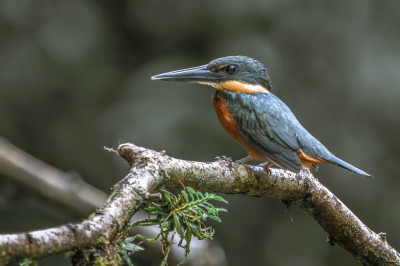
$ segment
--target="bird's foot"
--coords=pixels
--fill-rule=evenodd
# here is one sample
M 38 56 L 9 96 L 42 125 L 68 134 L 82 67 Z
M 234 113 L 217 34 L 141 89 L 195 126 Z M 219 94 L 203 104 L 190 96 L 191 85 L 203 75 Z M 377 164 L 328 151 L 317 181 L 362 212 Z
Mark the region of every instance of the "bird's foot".
M 242 163 L 243 164 L 251 160 L 253 158 L 249 156 L 246 157 L 242 159 L 234 161 L 237 163 Z
M 274 163 L 268 162 L 264 163 L 263 163 L 257 166 L 260 167 L 264 168 L 265 171 L 269 174 L 271 174 L 272 173 L 269 167 Z

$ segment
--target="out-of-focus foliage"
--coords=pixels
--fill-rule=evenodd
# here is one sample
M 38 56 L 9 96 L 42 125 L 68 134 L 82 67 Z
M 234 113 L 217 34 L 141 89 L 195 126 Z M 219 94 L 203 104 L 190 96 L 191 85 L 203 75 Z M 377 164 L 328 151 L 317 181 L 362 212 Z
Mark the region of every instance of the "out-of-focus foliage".
M 36 261 L 32 260 L 28 258 L 26 258 L 18 265 L 23 266 L 35 266 L 37 265 Z
M 152 0 L 148 1 L 4 0 L 0 2 L 0 135 L 31 154 L 60 169 L 77 171 L 90 183 L 106 191 L 126 174 L 127 167 L 123 161 L 103 151 L 103 146 L 116 146 L 120 142 L 130 142 L 157 150 L 166 150 L 168 155 L 190 160 L 211 161 L 217 156 L 224 155 L 237 159 L 245 157 L 245 150 L 228 136 L 219 124 L 210 103 L 212 88 L 201 85 L 150 81 L 150 76 L 168 71 L 205 64 L 215 58 L 230 55 L 246 55 L 259 60 L 270 70 L 274 93 L 288 105 L 305 127 L 337 156 L 375 176 L 371 181 L 334 166 L 322 165 L 316 176 L 374 231 L 388 233 L 388 243 L 400 250 L 399 174 L 400 146 L 398 139 L 400 110 L 398 104 L 400 97 L 400 2 L 396 0 L 375 1 L 250 1 L 232 0 L 174 1 Z M 217 233 L 214 238 L 224 246 L 229 265 L 359 265 L 354 258 L 342 250 L 325 244 L 326 234 L 313 219 L 295 208 L 290 210 L 294 223 L 285 212 L 285 206 L 273 199 L 236 196 L 226 196 L 231 206 L 223 224 L 212 224 Z M 2 232 L 24 231 L 57 225 L 79 219 L 56 209 L 36 195 L 21 192 L 21 188 L 0 178 L 0 227 Z M 68 265 L 67 261 L 53 259 L 40 265 Z

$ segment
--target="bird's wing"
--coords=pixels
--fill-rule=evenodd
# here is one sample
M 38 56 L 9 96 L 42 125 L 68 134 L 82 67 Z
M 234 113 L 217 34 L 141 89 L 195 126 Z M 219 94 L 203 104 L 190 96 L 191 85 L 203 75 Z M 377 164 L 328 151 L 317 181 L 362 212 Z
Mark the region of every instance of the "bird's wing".
M 244 95 L 242 101 L 235 101 L 240 105 L 232 109 L 232 113 L 237 123 L 238 128 L 244 139 L 255 149 L 269 159 L 274 163 L 279 166 L 294 172 L 299 172 L 302 168 L 302 163 L 298 155 L 298 153 L 301 147 L 297 139 L 297 133 L 299 129 L 297 125 L 298 124 L 291 112 L 286 106 L 282 107 L 278 101 L 278 105 L 271 105 L 270 100 L 267 104 L 263 104 L 263 98 L 254 98 L 254 96 Z
M 239 131 L 248 144 L 275 164 L 281 167 L 297 173 L 302 169 L 302 160 L 307 163 L 329 162 L 359 174 L 369 176 L 369 174 L 347 163 L 336 157 L 304 128 L 300 124 L 289 108 L 280 100 L 275 96 L 269 93 L 253 94 L 236 93 L 228 95 L 226 98 L 229 103 L 231 113 L 235 120 Z M 312 167 L 316 167 L 313 163 Z

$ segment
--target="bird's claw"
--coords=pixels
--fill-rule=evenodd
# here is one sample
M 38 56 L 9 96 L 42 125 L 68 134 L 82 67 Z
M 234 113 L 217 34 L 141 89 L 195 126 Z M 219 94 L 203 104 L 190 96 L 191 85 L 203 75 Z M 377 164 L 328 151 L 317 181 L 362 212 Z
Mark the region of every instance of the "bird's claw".
M 270 166 L 273 164 L 269 162 L 265 162 L 267 163 L 263 163 L 259 165 L 258 166 L 258 167 L 262 167 L 268 174 L 272 174 L 272 172 L 270 168 Z
M 242 163 L 243 164 L 251 160 L 251 157 L 249 156 L 246 157 L 242 159 L 234 161 L 237 163 Z

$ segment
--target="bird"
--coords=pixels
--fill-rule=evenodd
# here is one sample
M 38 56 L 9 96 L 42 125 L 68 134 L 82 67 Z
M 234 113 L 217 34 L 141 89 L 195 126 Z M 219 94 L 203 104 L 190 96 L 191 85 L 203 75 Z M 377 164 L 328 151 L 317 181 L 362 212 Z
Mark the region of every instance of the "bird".
M 261 165 L 267 172 L 271 173 L 270 167 L 274 165 L 298 174 L 304 167 L 317 171 L 320 163 L 329 163 L 368 177 L 372 176 L 333 155 L 327 148 L 307 131 L 299 122 L 288 106 L 272 93 L 272 86 L 268 71 L 263 64 L 256 60 L 245 56 L 228 56 L 215 59 L 206 65 L 174 71 L 152 76 L 151 80 L 198 83 L 213 86 L 216 90 L 212 97 L 212 103 L 218 118 L 224 129 L 236 140 L 248 149 L 248 154 L 245 158 L 235 161 L 244 164 L 253 159 L 260 159 L 265 162 Z

